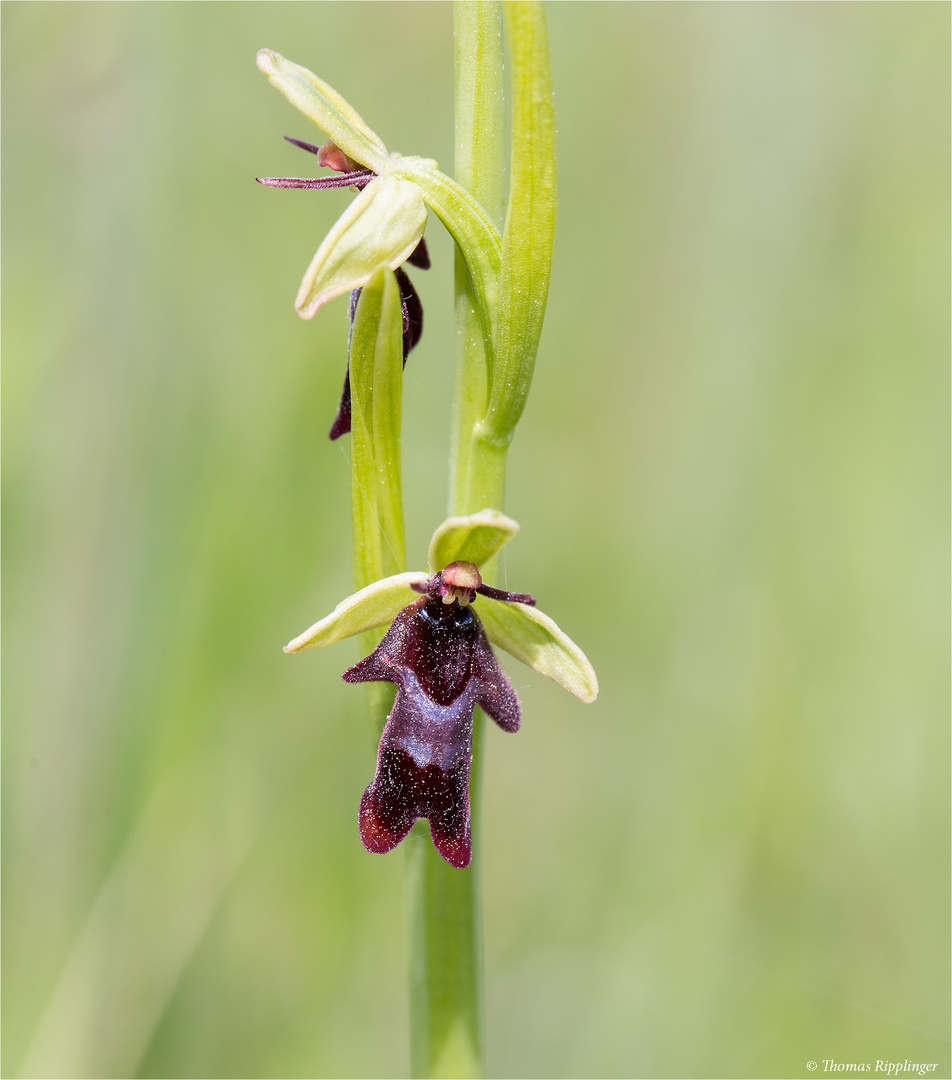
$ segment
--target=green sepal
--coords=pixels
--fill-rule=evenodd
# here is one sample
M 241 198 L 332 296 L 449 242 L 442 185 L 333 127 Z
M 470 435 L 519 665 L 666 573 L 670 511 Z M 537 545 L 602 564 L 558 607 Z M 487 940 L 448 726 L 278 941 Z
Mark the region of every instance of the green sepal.
M 380 176 L 372 180 L 350 204 L 321 243 L 302 280 L 294 306 L 303 319 L 311 319 L 324 303 L 350 290 L 363 287 L 382 263 L 392 270 L 401 265 L 413 252 L 423 235 L 427 217 L 426 206 L 417 184 L 387 176 Z
M 411 571 L 377 581 L 346 598 L 328 615 L 284 646 L 284 652 L 297 652 L 329 644 L 390 623 L 402 609 L 420 597 L 410 587 L 412 583 L 421 583 L 427 581 L 427 575 L 421 572 Z
M 598 692 L 598 681 L 592 666 L 581 650 L 558 626 L 551 618 L 534 608 L 523 604 L 478 600 L 475 609 L 491 642 L 503 648 L 518 660 L 556 682 L 585 703 L 594 701 Z
M 355 161 L 377 172 L 388 157 L 385 145 L 347 101 L 336 91 L 312 72 L 269 49 L 260 49 L 257 54 L 257 66 L 268 78 L 270 83 L 284 95 L 292 105 L 302 112 L 326 134 L 334 144 Z
M 452 517 L 444 521 L 434 532 L 428 551 L 428 565 L 431 573 L 436 573 L 455 561 L 467 561 L 481 566 L 490 560 L 519 530 L 519 524 L 495 509 L 486 509 L 471 515 Z

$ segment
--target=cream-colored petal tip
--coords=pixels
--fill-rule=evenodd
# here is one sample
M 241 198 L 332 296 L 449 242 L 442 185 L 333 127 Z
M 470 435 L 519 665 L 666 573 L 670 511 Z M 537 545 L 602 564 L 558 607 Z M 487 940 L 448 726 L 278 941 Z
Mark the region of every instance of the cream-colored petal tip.
M 556 682 L 584 703 L 593 703 L 598 693 L 598 681 L 591 664 L 583 652 L 550 617 L 537 609 L 518 604 L 490 601 L 479 605 L 479 614 L 490 641 L 504 649 L 523 663 Z
M 327 616 L 290 641 L 282 650 L 287 653 L 294 653 L 329 644 L 391 622 L 398 612 L 418 597 L 410 588 L 413 583 L 427 580 L 427 575 L 417 571 L 411 571 L 375 582 L 344 600 Z
M 274 57 L 277 55 L 271 49 L 259 49 L 256 55 L 256 61 L 258 69 L 263 73 L 267 75 L 275 74 L 276 68 Z

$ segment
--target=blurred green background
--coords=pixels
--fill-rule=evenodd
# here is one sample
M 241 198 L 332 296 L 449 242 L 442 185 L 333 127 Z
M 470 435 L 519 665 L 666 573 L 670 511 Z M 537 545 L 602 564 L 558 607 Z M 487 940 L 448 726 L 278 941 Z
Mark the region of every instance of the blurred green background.
M 503 567 L 511 588 L 530 590 L 594 660 L 603 692 L 589 708 L 512 662 L 526 717 L 519 735 L 488 734 L 483 825 L 488 1072 L 507 1077 L 801 1077 L 808 1061 L 932 1061 L 948 1077 L 948 373 L 949 5 L 936 3 L 651 4 L 563 2 L 549 8 L 560 149 L 560 213 L 551 297 L 533 392 L 513 448 L 507 508 L 524 526 Z M 359 655 L 353 642 L 290 658 L 279 647 L 350 592 L 348 451 L 326 441 L 342 377 L 348 328 L 342 299 L 304 324 L 291 307 L 305 265 L 350 194 L 264 190 L 254 176 L 314 173 L 314 164 L 280 136 L 317 137 L 255 69 L 254 50 L 267 45 L 316 70 L 351 101 L 392 148 L 452 163 L 452 9 L 447 3 L 14 3 L 2 5 L 4 240 L 4 1075 L 8 1077 L 384 1077 L 407 1070 L 403 855 L 368 856 L 357 841 L 357 801 L 373 773 L 375 751 L 361 694 L 338 677 Z M 434 269 L 413 275 L 426 303 L 427 330 L 406 374 L 405 478 L 411 565 L 444 515 L 452 356 L 452 247 L 435 219 L 428 230 Z

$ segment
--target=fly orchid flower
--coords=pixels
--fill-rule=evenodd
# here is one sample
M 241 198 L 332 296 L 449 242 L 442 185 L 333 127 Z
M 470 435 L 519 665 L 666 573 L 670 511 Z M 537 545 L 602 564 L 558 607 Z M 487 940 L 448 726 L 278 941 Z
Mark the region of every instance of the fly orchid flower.
M 268 186 L 316 189 L 347 186 L 359 192 L 319 246 L 301 282 L 294 306 L 302 318 L 311 319 L 323 304 L 336 297 L 363 288 L 382 264 L 397 272 L 404 315 L 404 357 L 420 337 L 423 310 L 406 274 L 399 269 L 405 261 L 425 269 L 429 262 L 422 240 L 429 205 L 449 230 L 467 262 L 487 340 L 486 349 L 493 349 L 490 329 L 501 277 L 501 238 L 484 207 L 473 196 L 440 171 L 435 160 L 392 152 L 340 94 L 310 71 L 265 48 L 257 53 L 257 66 L 283 95 L 331 139 L 321 147 L 295 139 L 289 141 L 317 155 L 319 164 L 340 174 L 315 178 L 260 178 Z M 346 382 L 339 413 L 331 432 L 332 439 L 350 429 L 347 410 L 349 386 Z
M 370 170 L 360 167 L 339 148 L 329 141 L 320 146 L 285 135 L 288 142 L 317 156 L 319 165 L 330 168 L 342 175 L 313 178 L 279 177 L 259 177 L 256 182 L 276 188 L 318 190 L 343 187 L 350 187 L 359 192 L 371 184 L 376 175 Z M 409 277 L 400 266 L 394 268 L 399 286 L 403 320 L 403 360 L 405 366 L 408 355 L 421 338 L 423 326 L 423 310 L 421 301 Z M 351 393 L 348 361 L 342 392 L 335 419 L 328 436 L 332 441 L 351 431 Z M 309 304 L 310 289 L 307 274 L 295 306 L 303 318 L 311 318 L 326 300 L 320 298 Z M 406 262 L 421 269 L 429 269 L 430 262 L 425 240 L 421 237 L 413 250 L 406 258 Z M 350 321 L 351 327 L 362 287 L 356 287 L 350 290 Z M 320 254 L 320 249 L 307 273 L 310 274 Z
M 596 676 L 585 655 L 549 617 L 536 610 L 532 596 L 495 589 L 483 583 L 479 570 L 518 530 L 517 523 L 496 511 L 486 510 L 474 515 L 447 519 L 435 532 L 427 555 L 431 573 L 409 572 L 380 580 L 343 601 L 335 611 L 289 643 L 284 651 L 297 652 L 389 624 L 390 628 L 373 652 L 342 675 L 346 682 L 389 681 L 397 687 L 395 702 L 380 739 L 376 773 L 360 801 L 359 822 L 361 840 L 368 851 L 384 854 L 402 841 L 418 818 L 428 818 L 433 842 L 441 856 L 452 866 L 463 869 L 471 862 L 469 791 L 474 706 L 479 705 L 504 731 L 515 732 L 521 723 L 518 697 L 495 659 L 490 641 L 589 703 L 599 692 Z

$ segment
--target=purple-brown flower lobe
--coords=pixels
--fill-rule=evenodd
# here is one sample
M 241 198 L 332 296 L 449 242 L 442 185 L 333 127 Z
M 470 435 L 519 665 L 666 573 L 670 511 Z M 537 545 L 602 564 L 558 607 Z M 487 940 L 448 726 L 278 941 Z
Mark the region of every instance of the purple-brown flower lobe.
M 389 681 L 397 687 L 396 700 L 381 738 L 375 777 L 361 799 L 359 817 L 361 840 L 369 852 L 386 853 L 403 840 L 418 817 L 428 818 L 433 842 L 444 859 L 458 869 L 469 865 L 471 858 L 469 787 L 474 706 L 479 705 L 505 731 L 516 732 L 521 721 L 518 698 L 498 664 L 476 614 L 467 606 L 427 595 L 401 611 L 376 650 L 342 675 L 346 682 Z

